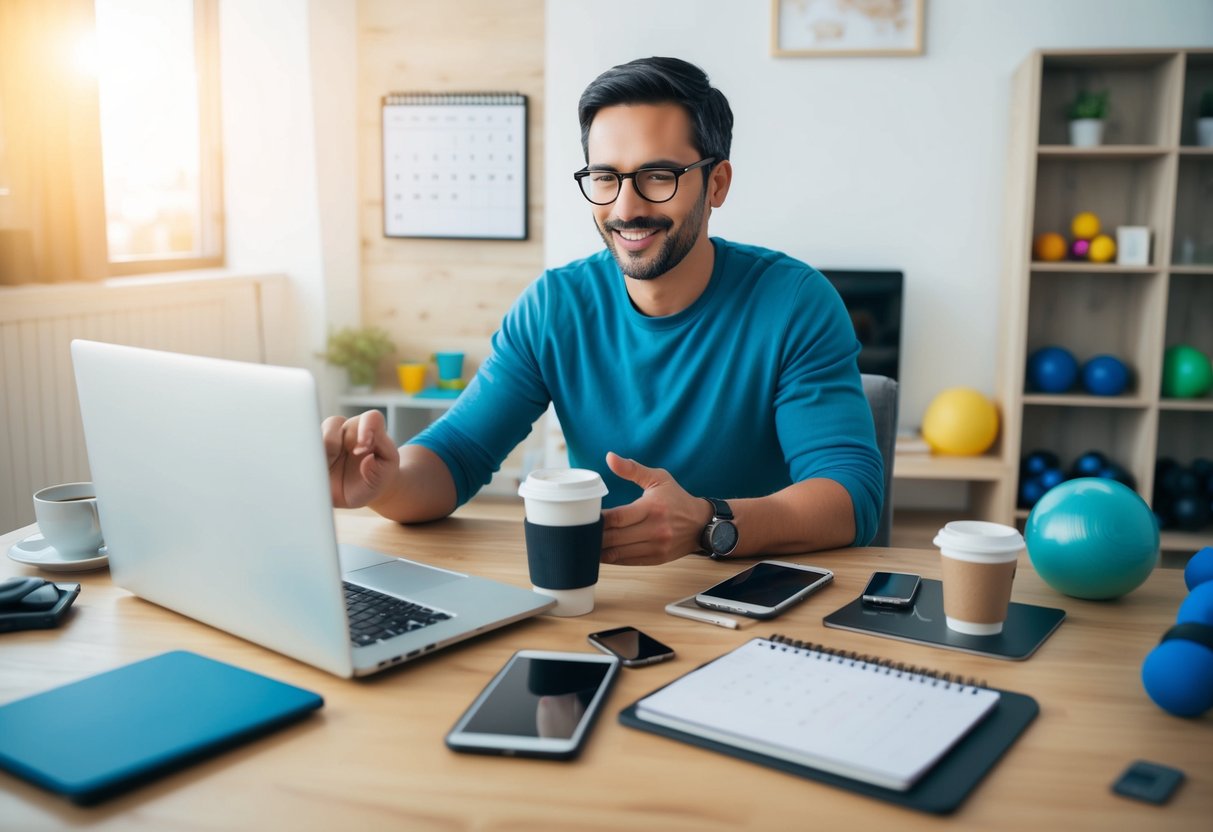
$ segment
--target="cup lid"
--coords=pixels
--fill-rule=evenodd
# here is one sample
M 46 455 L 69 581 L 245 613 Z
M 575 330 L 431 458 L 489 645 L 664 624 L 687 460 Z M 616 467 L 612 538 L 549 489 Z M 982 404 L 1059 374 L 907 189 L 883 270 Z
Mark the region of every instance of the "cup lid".
M 968 551 L 992 554 L 1004 554 L 1018 551 L 1026 547 L 1024 539 L 1018 530 L 1010 526 L 986 521 L 955 521 L 947 523 L 938 533 L 933 542 L 941 548 L 959 549 Z
M 573 501 L 602 497 L 608 495 L 608 490 L 600 475 L 593 470 L 573 468 L 543 469 L 532 471 L 519 487 L 518 494 L 524 498 L 558 502 Z

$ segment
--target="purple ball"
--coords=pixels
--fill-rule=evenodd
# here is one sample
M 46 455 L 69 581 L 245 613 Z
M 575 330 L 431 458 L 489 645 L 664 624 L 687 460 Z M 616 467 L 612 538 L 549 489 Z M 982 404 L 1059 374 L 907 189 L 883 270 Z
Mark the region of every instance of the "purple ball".
M 1082 239 L 1075 239 L 1070 246 L 1070 258 L 1074 260 L 1087 260 L 1090 248 L 1090 240 Z

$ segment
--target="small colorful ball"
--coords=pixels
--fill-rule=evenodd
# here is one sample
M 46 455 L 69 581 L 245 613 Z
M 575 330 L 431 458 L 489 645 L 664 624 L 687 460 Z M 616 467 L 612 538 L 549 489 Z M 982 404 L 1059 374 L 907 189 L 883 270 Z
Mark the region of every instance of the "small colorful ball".
M 1194 347 L 1184 344 L 1177 344 L 1166 349 L 1164 357 L 1162 392 L 1164 396 L 1175 398 L 1198 398 L 1209 392 L 1213 387 L 1213 364 L 1205 354 Z
M 1033 249 L 1034 255 L 1038 261 L 1053 262 L 1065 260 L 1067 252 L 1067 246 L 1065 238 L 1056 232 L 1047 232 L 1039 235 L 1035 238 Z
M 1071 225 L 1071 233 L 1074 238 L 1082 240 L 1089 240 L 1098 235 L 1101 228 L 1101 224 L 1098 216 L 1091 212 L 1079 212 L 1073 219 Z
M 924 439 L 936 453 L 951 455 L 979 455 L 988 449 L 998 436 L 999 418 L 997 409 L 991 400 L 979 391 L 969 388 L 957 387 L 942 391 L 931 401 L 924 415 L 921 431 Z
M 1108 235 L 1098 234 L 1090 242 L 1088 253 L 1088 257 L 1090 261 L 1098 263 L 1108 263 L 1113 261 L 1116 255 L 1117 248 L 1114 240 Z
M 1082 368 L 1082 376 L 1084 388 L 1093 395 L 1106 396 L 1117 396 L 1124 392 L 1129 382 L 1129 371 L 1125 364 L 1116 357 L 1109 355 L 1098 355 L 1087 361 Z
M 1046 346 L 1032 353 L 1028 360 L 1027 379 L 1030 387 L 1045 393 L 1063 393 L 1072 388 L 1078 376 L 1079 365 L 1072 353 L 1062 347 Z
M 1090 241 L 1085 239 L 1076 239 L 1071 243 L 1070 250 L 1070 258 L 1073 260 L 1087 260 L 1090 248 Z

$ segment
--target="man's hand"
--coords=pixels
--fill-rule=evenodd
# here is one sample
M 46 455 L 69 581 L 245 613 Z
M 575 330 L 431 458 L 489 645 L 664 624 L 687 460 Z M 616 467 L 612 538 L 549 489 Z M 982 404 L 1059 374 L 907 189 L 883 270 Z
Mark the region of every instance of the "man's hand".
M 387 433 L 382 413 L 377 410 L 372 410 L 350 419 L 333 415 L 322 422 L 322 434 L 329 470 L 331 492 L 334 508 L 354 508 L 364 506 L 387 495 L 395 484 L 399 471 L 399 451 Z
M 620 477 L 635 483 L 645 490 L 643 495 L 631 504 L 603 511 L 604 525 L 602 562 L 626 565 L 654 565 L 674 560 L 698 549 L 700 535 L 711 516 L 711 504 L 688 493 L 663 469 L 650 468 L 608 452 L 606 459 L 609 469 Z

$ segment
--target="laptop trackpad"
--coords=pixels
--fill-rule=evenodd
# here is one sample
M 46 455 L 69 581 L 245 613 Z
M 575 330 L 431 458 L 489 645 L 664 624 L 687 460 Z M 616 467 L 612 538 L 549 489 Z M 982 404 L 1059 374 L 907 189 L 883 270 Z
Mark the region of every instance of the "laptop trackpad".
M 400 560 L 394 560 L 390 562 L 347 573 L 345 577 L 355 583 L 390 594 L 396 594 L 408 597 L 455 581 L 464 580 L 466 576 Z

